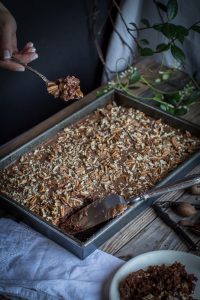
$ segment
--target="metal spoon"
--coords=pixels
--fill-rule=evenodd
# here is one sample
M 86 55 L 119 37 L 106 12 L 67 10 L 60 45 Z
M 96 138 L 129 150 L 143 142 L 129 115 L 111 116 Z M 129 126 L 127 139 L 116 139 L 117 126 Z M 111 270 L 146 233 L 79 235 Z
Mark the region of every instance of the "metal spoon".
M 13 56 L 10 60 L 19 64 L 23 66 L 30 71 L 34 73 L 42 79 L 46 84 L 48 93 L 54 96 L 54 98 L 58 98 L 58 97 L 65 101 L 79 99 L 83 98 L 83 94 L 81 90 L 80 91 L 79 80 L 73 76 L 67 76 L 66 78 L 60 79 L 54 82 L 49 80 L 42 74 L 33 68 L 26 64 L 20 61 L 14 57 Z M 71 82 L 71 83 L 68 82 L 72 81 Z
M 17 63 L 21 65 L 30 71 L 34 73 L 40 77 L 46 84 L 50 83 L 51 81 L 46 78 L 46 76 L 45 76 L 33 68 L 26 64 L 13 57 L 10 59 L 10 60 Z

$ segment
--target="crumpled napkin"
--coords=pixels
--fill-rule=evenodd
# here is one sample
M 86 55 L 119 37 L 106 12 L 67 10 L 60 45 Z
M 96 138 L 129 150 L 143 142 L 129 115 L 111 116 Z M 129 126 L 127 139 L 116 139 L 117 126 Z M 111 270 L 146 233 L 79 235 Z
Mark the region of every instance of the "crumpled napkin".
M 94 300 L 107 299 L 109 290 L 105 291 L 105 286 L 111 280 L 112 276 L 115 272 L 124 262 L 117 258 L 102 251 L 97 250 L 83 260 L 81 260 L 52 241 L 46 238 L 23 223 L 18 223 L 13 220 L 6 218 L 0 218 L 0 295 L 8 295 L 13 299 L 21 299 L 49 300 L 53 299 L 80 300 Z

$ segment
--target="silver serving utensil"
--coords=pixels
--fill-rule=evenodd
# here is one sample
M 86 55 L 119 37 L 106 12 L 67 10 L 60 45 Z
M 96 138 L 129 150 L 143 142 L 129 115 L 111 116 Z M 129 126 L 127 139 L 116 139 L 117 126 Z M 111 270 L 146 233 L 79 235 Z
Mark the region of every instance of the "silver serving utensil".
M 17 63 L 21 65 L 25 68 L 34 73 L 38 76 L 47 84 L 51 82 L 51 81 L 46 78 L 46 76 L 45 76 L 33 68 L 17 59 L 13 57 L 12 56 L 10 60 Z
M 62 83 L 62 78 L 54 82 L 47 79 L 46 76 L 45 76 L 33 68 L 26 64 L 13 57 L 10 60 L 19 64 L 23 66 L 30 71 L 34 73 L 42 79 L 45 83 L 47 88 L 47 92 L 55 98 L 59 98 L 58 97 L 65 101 L 79 99 L 83 97 L 83 94 L 78 85 L 78 82 L 75 83 L 71 92 L 69 93 L 71 83 L 68 87 L 66 83 L 67 82 Z M 73 91 L 74 88 L 77 84 L 76 90 Z M 60 84 L 60 80 L 61 82 L 62 84 Z
M 102 199 L 100 199 L 88 205 L 76 213 L 71 216 L 66 222 L 66 228 L 68 228 L 67 225 L 69 225 L 69 230 L 72 234 L 74 230 L 75 234 L 76 233 L 87 230 L 93 227 L 115 217 L 115 216 L 120 215 L 123 211 L 127 209 L 128 204 L 135 207 L 141 203 L 141 202 L 146 200 L 152 197 L 155 197 L 160 195 L 166 193 L 190 187 L 195 184 L 200 183 L 200 174 L 195 174 L 174 182 L 170 184 L 164 185 L 161 187 L 155 188 L 147 192 L 140 195 L 139 197 L 131 198 L 127 200 L 120 196 L 115 194 L 112 194 Z

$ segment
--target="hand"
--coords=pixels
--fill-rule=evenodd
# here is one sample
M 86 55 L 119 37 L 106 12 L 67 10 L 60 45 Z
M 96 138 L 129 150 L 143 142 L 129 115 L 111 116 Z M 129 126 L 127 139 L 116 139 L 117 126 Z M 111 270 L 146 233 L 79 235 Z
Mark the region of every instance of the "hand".
M 17 27 L 14 17 L 11 14 L 0 2 L 0 67 L 5 68 L 9 70 L 16 71 L 24 71 L 25 69 L 24 67 L 20 65 L 9 60 L 12 56 L 16 58 L 26 64 L 32 61 L 33 60 L 38 58 L 38 56 L 36 52 L 36 50 L 33 46 L 33 43 L 29 42 L 26 44 L 24 48 L 20 51 L 18 50 L 17 45 L 17 39 L 16 35 Z

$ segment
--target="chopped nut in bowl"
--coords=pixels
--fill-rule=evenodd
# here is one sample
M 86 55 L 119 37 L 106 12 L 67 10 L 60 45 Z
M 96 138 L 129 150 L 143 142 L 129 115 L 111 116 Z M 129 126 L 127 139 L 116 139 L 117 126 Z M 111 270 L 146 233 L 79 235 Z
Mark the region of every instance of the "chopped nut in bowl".
M 58 79 L 54 82 L 51 81 L 47 82 L 47 89 L 48 93 L 52 95 L 56 98 L 58 98 L 58 97 L 66 101 L 73 99 L 79 99 L 83 97 L 83 94 L 81 90 L 80 89 L 80 80 L 74 76 L 66 76 L 68 77 Z

